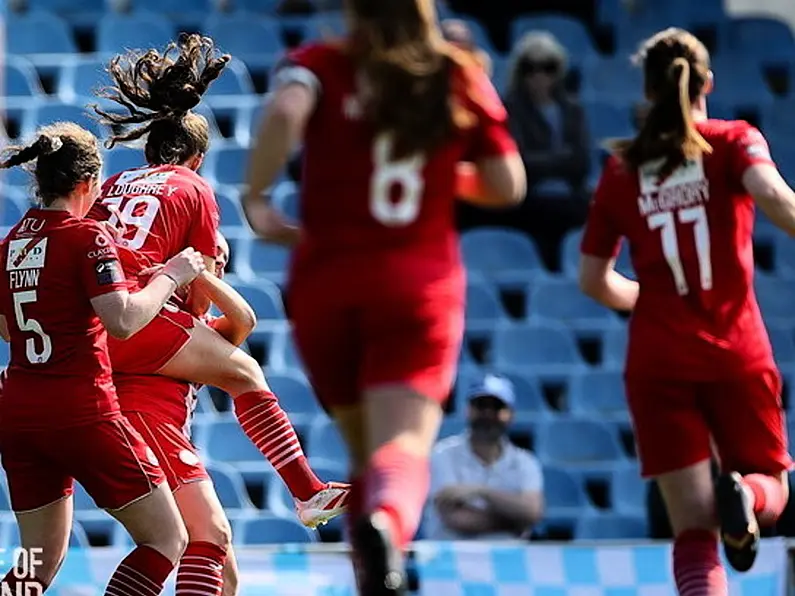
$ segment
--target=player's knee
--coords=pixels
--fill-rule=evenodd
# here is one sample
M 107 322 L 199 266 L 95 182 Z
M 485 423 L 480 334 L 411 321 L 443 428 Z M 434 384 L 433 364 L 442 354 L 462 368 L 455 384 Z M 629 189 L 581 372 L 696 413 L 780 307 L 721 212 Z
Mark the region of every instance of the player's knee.
M 161 530 L 155 539 L 147 545 L 157 550 L 167 558 L 176 564 L 182 556 L 187 546 L 189 540 L 187 531 L 184 524 L 178 519 L 178 523 L 174 523 L 172 527 L 167 531 Z
M 35 572 L 36 579 L 45 586 L 49 586 L 53 582 L 65 559 L 66 549 L 64 549 L 60 552 L 55 552 L 58 550 L 54 548 L 51 555 L 44 554 L 41 559 L 37 562 L 37 566 Z M 42 550 L 47 553 L 47 548 Z
M 267 388 L 267 384 L 261 367 L 255 359 L 241 351 L 234 360 L 234 365 L 229 372 L 227 382 L 229 388 L 223 388 L 234 396 L 251 391 L 261 390 Z
M 226 518 L 222 515 L 216 514 L 190 524 L 187 527 L 190 542 L 208 542 L 226 549 L 231 548 L 232 533 L 230 524 Z

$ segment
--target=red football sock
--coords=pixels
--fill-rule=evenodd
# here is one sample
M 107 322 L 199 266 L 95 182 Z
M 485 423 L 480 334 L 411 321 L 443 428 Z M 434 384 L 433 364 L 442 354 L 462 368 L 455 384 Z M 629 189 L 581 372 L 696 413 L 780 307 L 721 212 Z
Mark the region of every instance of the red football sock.
M 180 561 L 176 581 L 176 596 L 192 595 L 197 596 L 218 596 L 222 593 L 223 583 L 223 570 L 227 555 L 226 549 L 209 542 L 190 542 L 187 547 Z
M 405 452 L 400 446 L 394 443 L 387 443 L 374 453 L 370 460 L 366 476 L 366 500 L 365 504 L 367 512 L 382 511 L 391 518 L 395 537 L 400 548 L 404 548 L 415 535 L 420 523 L 424 504 L 429 490 L 430 476 L 428 460 Z
M 158 596 L 163 591 L 163 585 L 175 566 L 171 561 L 153 548 L 146 546 L 138 546 L 119 565 L 110 580 L 105 592 L 105 596 L 129 596 L 133 594 L 140 596 Z
M 728 596 L 728 584 L 725 570 L 722 565 L 718 552 L 718 541 L 716 533 L 706 530 L 688 530 L 677 536 L 674 542 L 673 555 L 673 567 L 676 584 L 679 596 Z
M 312 471 L 303 452 L 296 433 L 286 414 L 280 406 L 274 394 L 268 391 L 262 390 L 243 394 L 234 399 L 234 410 L 243 431 L 279 474 L 294 497 L 302 501 L 306 501 L 325 488 L 325 484 Z
M 754 496 L 754 511 L 760 526 L 771 526 L 775 524 L 785 508 L 787 503 L 787 496 L 780 480 L 771 476 L 760 474 L 752 474 L 743 477 L 743 484 L 750 489 Z

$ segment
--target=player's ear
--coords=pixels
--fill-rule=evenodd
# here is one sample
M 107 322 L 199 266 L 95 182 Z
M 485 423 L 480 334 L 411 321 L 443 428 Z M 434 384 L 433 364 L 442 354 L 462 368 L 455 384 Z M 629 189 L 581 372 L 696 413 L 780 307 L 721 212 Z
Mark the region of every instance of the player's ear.
M 708 73 L 707 80 L 704 85 L 703 94 L 706 95 L 710 94 L 714 88 L 714 75 L 711 69 Z

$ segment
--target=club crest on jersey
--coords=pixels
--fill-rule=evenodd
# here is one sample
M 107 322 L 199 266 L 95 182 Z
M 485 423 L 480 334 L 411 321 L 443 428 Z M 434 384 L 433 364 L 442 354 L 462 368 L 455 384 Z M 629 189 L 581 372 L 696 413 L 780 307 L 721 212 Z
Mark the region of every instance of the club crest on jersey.
M 6 270 L 11 271 L 31 269 L 39 269 L 44 267 L 46 256 L 48 238 L 32 239 L 27 238 L 11 240 L 9 244 L 9 248 L 7 257 Z

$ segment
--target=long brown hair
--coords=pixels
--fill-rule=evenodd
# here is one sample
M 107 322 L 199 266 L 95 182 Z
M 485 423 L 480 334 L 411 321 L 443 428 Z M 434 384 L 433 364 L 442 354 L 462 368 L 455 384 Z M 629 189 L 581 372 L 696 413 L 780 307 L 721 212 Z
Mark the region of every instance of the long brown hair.
M 101 90 L 99 96 L 117 103 L 127 110 L 128 114 L 109 113 L 94 105 L 94 110 L 100 115 L 105 123 L 113 125 L 145 125 L 111 137 L 107 143 L 109 149 L 119 142 L 132 141 L 147 136 L 145 152 L 149 164 L 181 164 L 194 155 L 206 153 L 209 147 L 209 127 L 205 118 L 190 111 L 198 105 L 209 86 L 220 74 L 231 59 L 230 55 L 218 55 L 212 39 L 195 34 L 182 34 L 177 42 L 171 42 L 161 54 L 153 48 L 143 53 L 133 51 L 113 58 L 107 68 L 116 85 Z
M 73 122 L 57 122 L 38 129 L 35 141 L 25 146 L 12 146 L 5 149 L 0 169 L 6 169 L 18 166 L 25 166 L 32 174 L 35 180 L 36 192 L 40 202 L 45 206 L 49 206 L 54 200 L 67 197 L 81 181 L 99 177 L 102 164 L 97 139 L 93 134 Z M 35 165 L 28 164 L 35 161 Z
M 708 52 L 705 47 L 695 36 L 684 30 L 676 28 L 670 28 L 656 34 L 643 43 L 634 60 L 643 66 L 646 96 L 651 100 L 650 109 L 641 130 L 635 138 L 611 142 L 611 148 L 626 164 L 635 169 L 647 162 L 657 159 L 664 159 L 659 175 L 661 179 L 668 177 L 676 168 L 704 153 L 711 153 L 712 148 L 696 128 L 692 115 L 692 104 L 703 92 L 709 78 L 710 65 Z
M 353 56 L 364 76 L 366 86 L 364 104 L 365 115 L 378 133 L 390 135 L 393 143 L 393 159 L 399 159 L 417 153 L 430 151 L 444 143 L 457 131 L 473 125 L 473 114 L 455 99 L 461 95 L 454 68 L 475 62 L 443 39 L 436 22 L 434 0 L 346 0 L 345 5 L 351 27 Z

